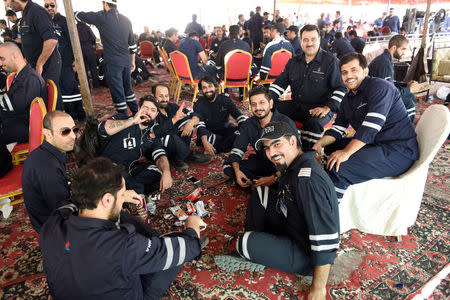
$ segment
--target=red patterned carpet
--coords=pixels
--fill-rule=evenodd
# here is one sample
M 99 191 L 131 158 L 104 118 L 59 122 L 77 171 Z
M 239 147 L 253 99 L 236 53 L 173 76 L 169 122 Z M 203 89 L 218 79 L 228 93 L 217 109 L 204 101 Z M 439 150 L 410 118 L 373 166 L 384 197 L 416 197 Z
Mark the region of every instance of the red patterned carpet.
M 411 299 L 422 291 L 445 267 L 449 268 L 450 249 L 449 236 L 449 185 L 450 153 L 448 149 L 442 148 L 431 165 L 422 205 L 416 222 L 402 242 L 398 242 L 392 237 L 386 237 L 367 234 L 354 230 L 342 234 L 339 253 L 342 257 L 354 255 L 360 259 L 348 259 L 344 265 L 358 269 L 346 276 L 342 263 L 338 268 L 331 284 L 327 287 L 329 299 Z M 308 285 L 308 278 L 269 269 L 259 272 L 240 271 L 229 273 L 218 270 L 214 264 L 214 255 L 233 251 L 234 239 L 229 242 L 230 237 L 234 237 L 242 231 L 249 194 L 228 181 L 206 191 L 202 199 L 211 213 L 205 220 L 209 225 L 204 232 L 210 241 L 199 261 L 186 264 L 169 290 L 166 299 L 306 299 L 306 292 Z M 38 272 L 37 267 L 41 259 L 38 244 L 38 238 L 30 225 L 23 205 L 18 205 L 7 220 L 0 218 L 0 255 L 0 299 L 49 299 L 49 293 L 44 274 Z M 220 155 L 208 166 L 196 166 L 185 172 L 172 170 L 175 186 L 162 196 L 156 215 L 151 216 L 153 226 L 163 232 L 176 229 L 172 225 L 174 220 L 166 220 L 163 216 L 169 213 L 169 200 L 188 194 L 193 188 L 185 179 L 191 174 L 201 179 L 200 186 L 208 186 L 226 179 L 220 170 L 224 156 Z M 93 92 L 95 109 L 100 118 L 113 113 L 113 107 L 109 101 L 109 92 L 105 89 Z M 446 277 L 432 294 L 431 299 L 447 299 L 450 295 L 449 277 Z M 138 98 L 149 91 L 150 82 L 144 82 L 134 89 Z M 424 103 L 419 103 L 417 108 L 419 113 L 423 111 Z M 184 208 L 185 204 L 178 199 L 178 203 Z M 188 99 L 189 95 L 185 93 L 182 98 Z M 159 75 L 164 71 L 158 70 Z

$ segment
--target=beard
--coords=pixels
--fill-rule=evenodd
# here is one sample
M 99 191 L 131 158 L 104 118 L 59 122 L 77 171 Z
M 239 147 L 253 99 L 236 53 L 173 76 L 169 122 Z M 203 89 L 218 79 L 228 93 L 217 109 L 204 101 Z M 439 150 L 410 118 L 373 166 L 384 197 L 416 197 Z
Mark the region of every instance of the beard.
M 393 56 L 395 57 L 393 58 L 400 59 L 401 59 L 402 56 L 396 51 L 395 51 Z
M 262 119 L 263 119 L 268 116 L 268 113 L 269 115 L 270 111 L 263 111 L 265 113 L 262 115 L 257 115 L 255 114 L 255 116 L 256 118 L 261 120 Z M 261 111 L 255 111 L 255 113 L 261 112 Z
M 114 204 L 111 210 L 108 215 L 108 220 L 115 223 L 119 221 L 120 215 L 120 210 L 116 211 L 117 209 L 117 200 L 115 197 L 114 202 Z
M 149 118 L 147 120 L 141 123 L 142 125 L 147 127 L 151 125 L 153 122 L 153 121 L 149 115 L 145 115 Z M 142 119 L 142 116 L 141 117 Z
M 165 102 L 159 102 L 160 107 L 164 109 L 167 108 L 169 102 L 167 101 L 163 101 Z
M 216 92 L 209 92 L 204 94 L 205 98 L 206 98 L 210 101 L 214 100 L 216 96 Z
M 288 166 L 287 165 L 285 162 L 283 163 L 280 164 L 280 163 L 275 164 L 275 168 L 283 174 L 286 170 Z

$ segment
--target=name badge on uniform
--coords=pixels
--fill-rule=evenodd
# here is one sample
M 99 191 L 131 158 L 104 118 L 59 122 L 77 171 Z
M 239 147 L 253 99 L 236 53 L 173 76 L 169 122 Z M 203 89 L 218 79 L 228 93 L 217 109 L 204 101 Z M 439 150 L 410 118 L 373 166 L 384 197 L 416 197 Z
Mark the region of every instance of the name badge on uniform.
M 286 219 L 287 217 L 287 208 L 283 201 L 280 201 L 280 209 L 283 214 Z
M 128 135 L 128 138 L 123 139 L 123 143 L 124 149 L 132 149 L 136 147 L 136 139 L 134 137 L 130 137 L 130 135 Z

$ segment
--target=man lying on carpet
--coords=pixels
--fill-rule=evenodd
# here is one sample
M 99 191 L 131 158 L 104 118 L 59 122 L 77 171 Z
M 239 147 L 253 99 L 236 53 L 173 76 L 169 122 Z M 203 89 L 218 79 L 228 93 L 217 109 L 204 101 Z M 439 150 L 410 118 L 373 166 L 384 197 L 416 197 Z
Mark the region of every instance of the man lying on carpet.
M 152 87 L 152 93 L 158 101 L 158 114 L 155 119 L 154 123 L 151 127 L 152 131 L 161 141 L 172 165 L 177 169 L 184 170 L 188 169 L 188 163 L 194 163 L 203 165 L 211 162 L 211 157 L 190 149 L 191 138 L 194 128 L 200 121 L 199 117 L 190 110 L 184 107 L 184 101 L 181 107 L 174 103 L 169 102 L 169 89 L 166 84 L 158 83 Z
M 257 150 L 263 148 L 267 156 L 281 173 L 277 191 L 268 187 L 259 187 L 253 191 L 248 205 L 245 228 L 245 233 L 238 237 L 236 248 L 240 255 L 219 255 L 214 258 L 218 267 L 230 271 L 241 269 L 260 270 L 264 265 L 284 272 L 308 275 L 313 275 L 313 281 L 308 299 L 325 299 L 327 281 L 330 267 L 334 262 L 339 245 L 339 219 L 337 199 L 333 184 L 325 172 L 315 160 L 315 152 L 302 153 L 300 140 L 296 135 L 296 130 L 286 123 L 282 122 L 271 122 L 263 128 L 261 138 L 254 144 Z
M 79 169 L 74 178 L 72 186 L 74 203 L 80 209 L 78 216 L 73 214 L 73 205 L 60 208 L 42 227 L 40 235 L 40 246 L 44 261 L 44 269 L 52 298 L 58 299 L 160 299 L 176 276 L 184 262 L 200 257 L 201 252 L 200 227 L 206 225 L 198 216 L 190 216 L 186 221 L 184 231 L 171 233 L 163 235 L 142 223 L 136 223 L 127 217 L 124 221 L 121 211 L 124 200 L 125 182 L 123 176 L 123 167 L 114 163 L 106 158 L 95 158 Z
M 71 191 L 66 173 L 66 152 L 73 150 L 78 129 L 75 125 L 74 121 L 70 115 L 61 111 L 53 111 L 47 113 L 43 121 L 43 127 L 44 141 L 42 145 L 33 151 L 27 158 L 24 165 L 22 177 L 22 186 L 24 198 L 24 202 L 33 228 L 39 233 L 42 226 L 49 217 L 54 213 L 56 209 L 62 206 L 73 203 L 71 197 Z M 132 199 L 138 195 L 133 191 L 127 191 L 127 202 L 138 204 L 141 202 Z
M 270 97 L 268 90 L 263 86 L 256 86 L 249 91 L 249 98 L 251 109 L 253 115 L 242 123 L 239 129 L 239 133 L 234 141 L 233 148 L 228 158 L 223 162 L 223 170 L 226 175 L 233 179 L 242 187 L 270 186 L 275 183 L 280 174 L 276 169 L 274 165 L 266 156 L 263 150 L 257 150 L 246 159 L 242 159 L 247 149 L 249 144 L 253 146 L 260 137 L 263 128 L 270 122 L 277 121 L 281 121 L 289 124 L 298 137 L 298 132 L 293 121 L 286 116 L 273 109 L 273 101 Z
M 236 120 L 239 126 L 247 118 L 238 108 L 228 94 L 218 94 L 218 82 L 214 77 L 206 76 L 201 78 L 198 84 L 201 89 L 203 94 L 194 104 L 194 112 L 201 118 L 197 128 L 197 144 L 202 144 L 206 153 L 212 156 L 216 153 L 229 152 L 232 147 L 237 134 L 237 128 L 234 124 L 230 123 L 230 115 Z
M 348 186 L 373 179 L 400 175 L 409 169 L 413 162 L 419 158 L 419 150 L 415 132 L 399 91 L 395 86 L 384 79 L 369 77 L 366 58 L 362 54 L 356 53 L 349 53 L 340 60 L 339 65 L 343 81 L 349 91 L 344 97 L 336 119 L 332 127 L 313 147 L 321 155 L 323 147 L 327 156 L 327 171 L 334 184 L 339 201 L 348 187 Z M 356 131 L 355 135 L 351 138 L 344 138 L 345 132 L 350 124 Z
M 124 175 L 126 182 L 127 188 L 135 191 L 139 194 L 148 194 L 158 189 L 163 192 L 172 186 L 172 180 L 169 163 L 160 140 L 156 138 L 152 132 L 150 127 L 158 114 L 158 104 L 156 99 L 152 95 L 147 95 L 140 99 L 139 104 L 139 109 L 134 117 L 129 117 L 119 114 L 99 124 L 99 134 L 106 140 L 100 151 L 100 156 L 108 157 L 115 162 L 122 165 L 126 168 Z

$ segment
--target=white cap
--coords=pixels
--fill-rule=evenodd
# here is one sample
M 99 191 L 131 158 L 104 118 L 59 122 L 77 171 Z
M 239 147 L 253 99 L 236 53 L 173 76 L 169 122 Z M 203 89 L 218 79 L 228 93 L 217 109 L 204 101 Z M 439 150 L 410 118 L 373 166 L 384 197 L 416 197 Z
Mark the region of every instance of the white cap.
M 117 5 L 117 0 L 102 0 L 102 2 L 104 2 Z

